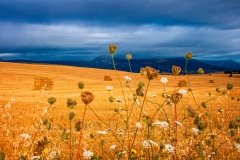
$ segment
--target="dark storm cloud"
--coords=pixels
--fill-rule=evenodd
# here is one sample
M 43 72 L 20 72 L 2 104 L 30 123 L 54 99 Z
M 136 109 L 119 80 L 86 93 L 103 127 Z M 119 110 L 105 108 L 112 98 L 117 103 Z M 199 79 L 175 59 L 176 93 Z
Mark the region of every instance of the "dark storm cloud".
M 240 25 L 240 4 L 239 0 L 188 0 L 133 0 L 123 0 L 119 1 L 111 0 L 16 0 L 12 1 L 6 0 L 0 0 L 0 20 L 5 21 L 17 21 L 39 23 L 49 23 L 67 21 L 83 21 L 86 23 L 95 23 L 106 26 L 108 25 L 131 24 L 129 25 L 149 24 L 172 25 L 205 25 L 224 28 L 238 28 Z
M 107 45 L 112 42 L 118 44 L 118 54 L 124 54 L 131 51 L 136 57 L 157 56 L 181 56 L 187 51 L 193 52 L 195 57 L 200 58 L 207 58 L 218 59 L 231 58 L 240 61 L 240 4 L 240 0 L 152 0 L 123 0 L 121 1 L 109 0 L 15 0 L 0 0 L 0 59 L 41 59 L 48 58 L 52 59 L 77 58 L 87 57 L 87 59 L 93 58 L 99 55 L 106 54 L 107 50 Z

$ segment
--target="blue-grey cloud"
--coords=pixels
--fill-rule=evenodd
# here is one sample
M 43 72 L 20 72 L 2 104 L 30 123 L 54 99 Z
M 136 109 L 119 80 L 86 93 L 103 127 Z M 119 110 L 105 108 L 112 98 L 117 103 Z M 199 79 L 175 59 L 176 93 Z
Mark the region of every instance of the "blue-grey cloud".
M 107 0 L 43 0 L 16 0 L 12 1 L 6 0 L 0 0 L 0 20 L 5 21 L 18 21 L 36 23 L 49 23 L 63 21 L 70 21 L 74 22 L 79 21 L 83 21 L 86 23 L 93 23 L 103 25 L 135 24 L 139 25 L 146 24 L 175 25 L 206 25 L 214 27 L 229 28 L 238 28 L 240 25 L 240 1 L 238 0 L 193 0 L 195 1 L 189 0 L 147 0 L 123 0 L 119 1 Z
M 231 58 L 240 61 L 240 9 L 240 0 L 181 0 L 147 0 L 134 0 L 130 1 L 124 0 L 119 1 L 109 0 L 16 0 L 12 1 L 6 0 L 0 0 L 0 59 L 42 59 L 50 58 L 54 59 L 79 58 L 88 57 L 85 59 L 90 59 L 107 53 L 107 45 L 111 42 L 119 44 L 118 55 L 124 54 L 131 51 L 136 57 L 157 56 L 165 57 L 174 56 L 181 56 L 187 51 L 193 52 L 196 58 L 220 59 Z
M 25 59 L 27 56 L 44 57 L 40 54 L 49 55 L 48 57 L 62 58 L 83 55 L 87 55 L 93 58 L 107 53 L 107 47 L 110 42 L 113 42 L 119 45 L 118 54 L 120 55 L 130 51 L 138 57 L 155 56 L 165 57 L 168 56 L 182 56 L 186 51 L 190 51 L 194 53 L 195 57 L 206 57 L 210 58 L 214 56 L 221 58 L 225 57 L 234 58 L 239 54 L 240 56 L 240 29 L 231 29 L 225 30 L 202 27 L 176 26 L 164 26 L 150 25 L 109 27 L 66 24 L 36 24 L 8 23 L 2 22 L 0 24 L 2 28 L 0 32 L 0 52 L 6 52 L 18 53 L 18 55 L 25 54 Z

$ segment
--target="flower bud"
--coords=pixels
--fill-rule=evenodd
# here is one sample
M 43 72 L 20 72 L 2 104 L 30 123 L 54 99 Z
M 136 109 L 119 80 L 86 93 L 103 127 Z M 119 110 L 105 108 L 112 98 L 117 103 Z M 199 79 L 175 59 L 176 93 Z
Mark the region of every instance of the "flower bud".
M 190 60 L 192 58 L 192 54 L 189 52 L 188 51 L 185 55 L 186 60 Z
M 126 60 L 130 61 L 131 59 L 132 61 L 132 54 L 128 53 L 126 55 Z
M 181 67 L 174 65 L 172 67 L 172 73 L 175 75 L 179 75 L 181 71 Z
M 114 54 L 117 48 L 117 45 L 113 44 L 109 44 L 109 52 L 110 54 Z

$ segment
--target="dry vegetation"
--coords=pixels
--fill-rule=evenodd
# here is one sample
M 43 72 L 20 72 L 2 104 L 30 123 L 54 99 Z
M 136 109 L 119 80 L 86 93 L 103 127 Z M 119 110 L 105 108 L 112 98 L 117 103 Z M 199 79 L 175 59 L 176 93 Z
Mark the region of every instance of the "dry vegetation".
M 22 159 L 46 159 L 76 159 L 80 158 L 105 159 L 195 159 L 238 159 L 240 148 L 239 130 L 240 124 L 240 100 L 240 79 L 223 74 L 201 75 L 161 75 L 149 77 L 144 69 L 144 77 L 138 73 L 122 72 L 118 71 L 118 77 L 114 70 L 105 70 L 85 68 L 50 65 L 42 65 L 7 63 L 0 62 L 0 69 L 0 147 L 0 159 L 4 157 L 9 160 Z M 36 77 L 47 77 L 47 82 L 51 81 L 51 90 L 34 90 L 32 86 L 36 86 Z M 89 101 L 89 91 L 95 96 L 93 101 Z M 107 75 L 111 76 L 112 81 L 103 81 Z M 159 81 L 164 77 L 168 79 L 167 83 Z M 138 87 L 138 95 L 132 96 Z M 162 121 L 170 126 L 163 127 Z M 233 85 L 233 88 L 227 87 L 228 83 Z M 187 87 L 188 77 L 190 82 L 189 88 Z M 130 76 L 131 80 L 125 76 Z M 82 101 L 83 97 L 87 99 Z M 144 87 L 140 87 L 144 83 Z

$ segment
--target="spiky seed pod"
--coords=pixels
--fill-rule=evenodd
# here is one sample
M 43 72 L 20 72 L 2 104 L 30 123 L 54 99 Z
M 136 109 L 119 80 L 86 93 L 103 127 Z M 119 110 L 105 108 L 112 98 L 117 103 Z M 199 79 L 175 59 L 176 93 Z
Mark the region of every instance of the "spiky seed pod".
M 201 68 L 198 69 L 198 74 L 200 75 L 204 74 L 204 70 Z
M 192 53 L 188 52 L 185 54 L 185 56 L 186 60 L 190 60 L 192 57 Z
M 91 103 L 94 99 L 94 95 L 90 92 L 88 91 L 86 91 L 81 94 L 81 98 L 84 104 L 87 105 Z
M 207 103 L 206 102 L 202 102 L 201 104 L 203 108 L 207 108 Z
M 139 82 L 138 84 L 138 88 L 143 88 L 145 84 L 143 82 Z
M 227 89 L 230 90 L 233 88 L 233 85 L 230 83 L 227 84 Z
M 126 55 L 126 60 L 130 61 L 131 59 L 132 61 L 132 54 L 128 53 Z
M 67 107 L 72 109 L 73 108 L 77 105 L 77 104 L 76 100 L 74 100 L 70 98 L 68 98 L 67 101 Z
M 180 101 L 182 97 L 182 94 L 178 93 L 173 94 L 171 96 L 171 100 L 174 104 L 178 104 Z
M 0 160 L 5 160 L 6 156 L 4 152 L 0 152 Z
M 139 96 L 143 97 L 144 95 L 144 89 L 142 88 L 137 88 L 136 91 L 136 95 Z
M 48 98 L 48 102 L 51 106 L 52 105 L 56 102 L 56 98 L 52 97 Z
M 221 89 L 220 88 L 216 88 L 216 92 L 220 93 L 221 91 Z
M 113 44 L 109 44 L 109 52 L 110 54 L 114 54 L 117 48 L 117 45 Z
M 172 67 L 172 73 L 175 75 L 179 75 L 181 71 L 181 67 L 174 65 Z
M 75 124 L 75 129 L 77 132 L 81 130 L 81 124 L 82 124 L 80 120 L 78 120 Z
M 114 102 L 115 100 L 116 99 L 112 96 L 109 97 L 109 102 Z
M 84 83 L 82 82 L 78 82 L 78 85 L 79 89 L 83 89 L 84 87 Z
M 74 112 L 70 112 L 68 116 L 69 120 L 71 120 L 75 117 L 75 113 Z
M 145 76 L 148 80 L 152 80 L 157 78 L 159 73 L 159 70 L 157 70 L 151 67 L 147 66 L 145 67 L 140 69 L 140 71 L 141 75 Z

